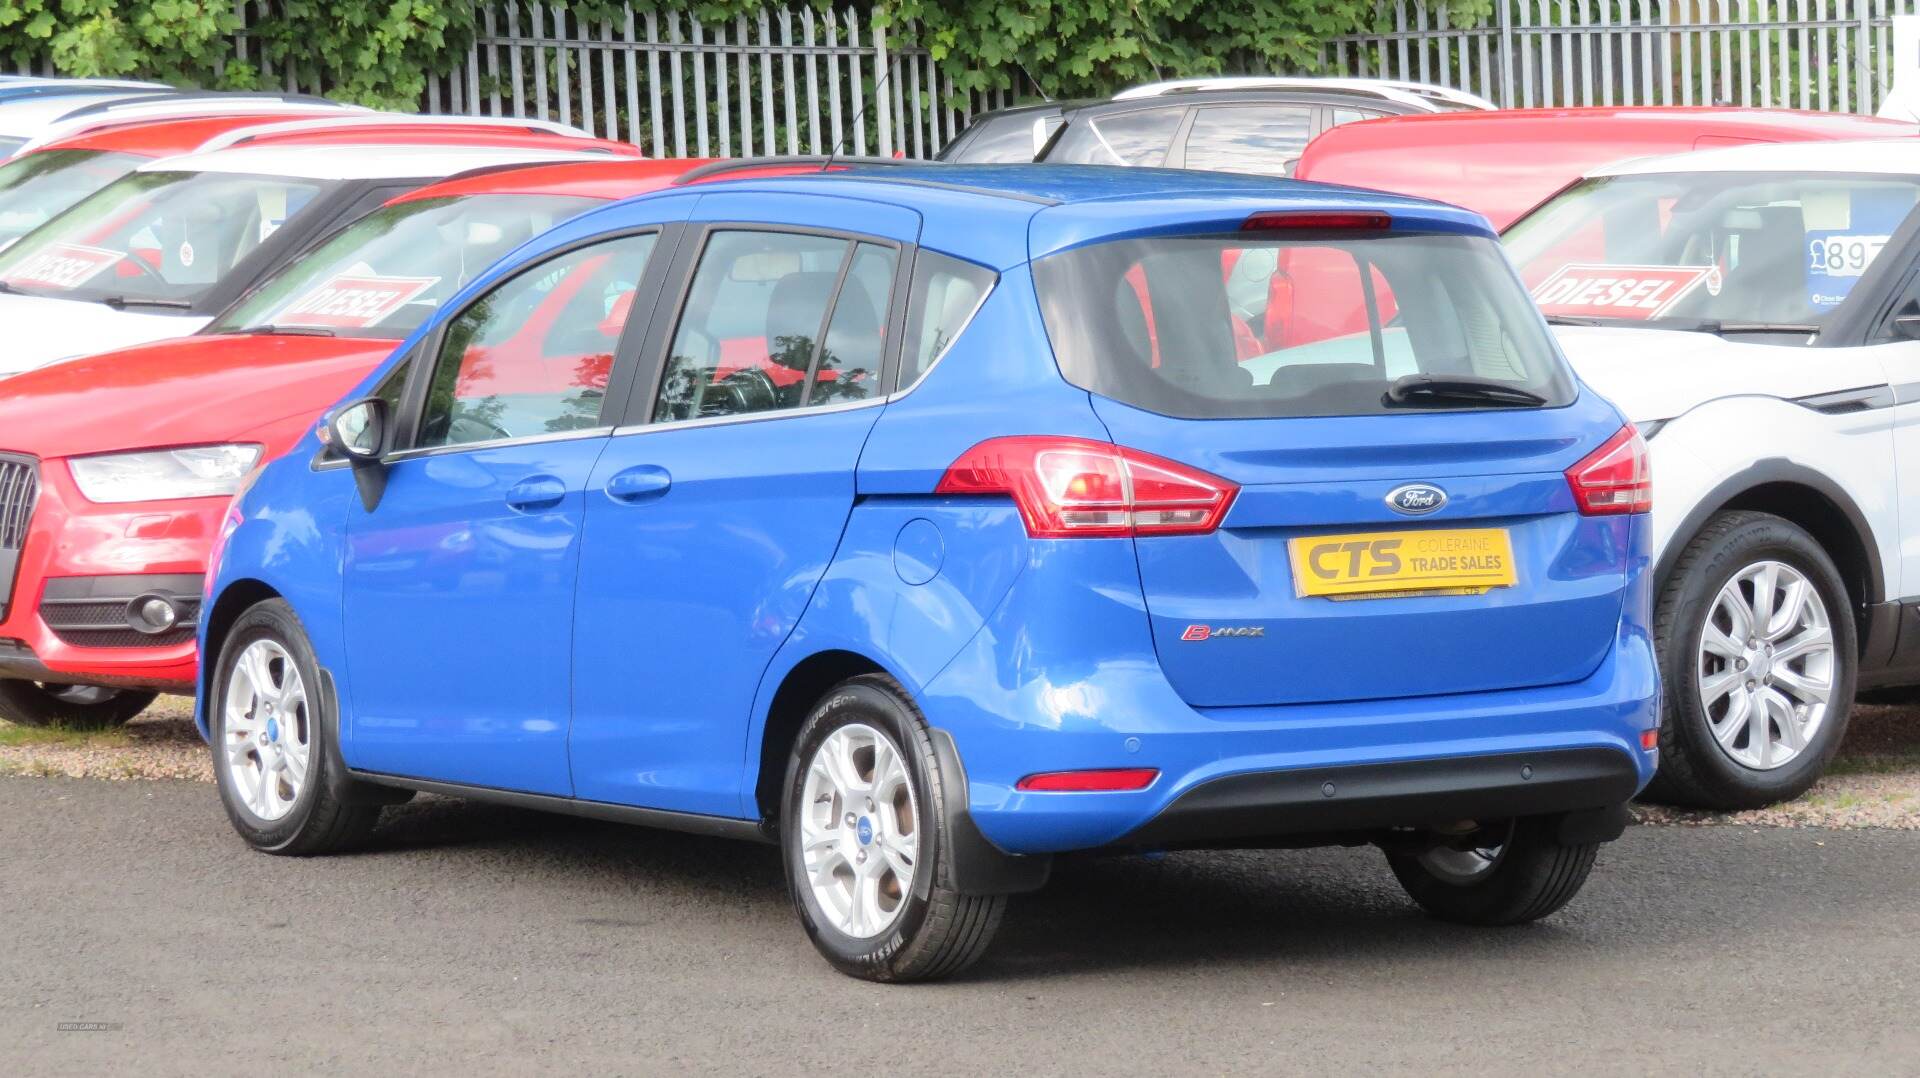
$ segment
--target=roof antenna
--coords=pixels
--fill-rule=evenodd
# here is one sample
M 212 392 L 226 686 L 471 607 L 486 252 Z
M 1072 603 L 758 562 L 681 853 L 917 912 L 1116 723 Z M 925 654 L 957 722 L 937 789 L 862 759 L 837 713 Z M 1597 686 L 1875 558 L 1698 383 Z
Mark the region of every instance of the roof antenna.
M 819 171 L 824 173 L 831 170 L 835 159 L 843 151 L 847 139 L 853 130 L 857 130 L 863 121 L 868 102 L 863 98 L 859 109 L 857 109 L 848 128 L 842 132 L 841 138 L 836 142 L 822 164 Z M 888 68 L 875 83 L 873 97 L 877 100 L 885 90 L 886 85 L 892 74 L 892 66 L 890 62 Z
M 1015 63 L 1027 79 L 1029 84 L 1038 95 L 1044 103 L 1050 104 L 1054 103 L 1054 98 L 1048 94 L 1022 62 L 1016 59 Z

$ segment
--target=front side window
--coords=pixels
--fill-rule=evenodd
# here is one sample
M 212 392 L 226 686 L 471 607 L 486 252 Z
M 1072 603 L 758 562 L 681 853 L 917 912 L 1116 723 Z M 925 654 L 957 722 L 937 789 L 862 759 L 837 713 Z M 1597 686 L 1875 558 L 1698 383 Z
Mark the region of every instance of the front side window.
M 692 279 L 682 314 L 673 336 L 654 413 L 655 422 L 740 415 L 864 399 L 877 392 L 885 341 L 884 330 L 899 253 L 894 247 L 825 236 L 724 229 L 711 235 Z
M 1906 177 L 1810 173 L 1697 173 L 1597 177 L 1577 184 L 1510 227 L 1503 240 L 1542 310 L 1553 320 L 1729 332 L 1746 329 L 1818 327 L 1846 298 L 1920 199 L 1920 182 Z
M 1204 107 L 1197 111 L 1186 142 L 1184 164 L 1187 169 L 1246 172 L 1277 176 L 1288 175 L 1312 135 L 1312 112 L 1307 106 L 1281 107 L 1261 105 Z
M 1161 414 L 1200 419 L 1384 414 L 1404 410 L 1558 405 L 1573 400 L 1573 380 L 1492 239 L 1468 236 L 1370 231 L 1287 234 L 1283 232 L 1119 240 L 1061 252 L 1035 262 L 1035 283 L 1051 343 L 1066 379 L 1086 390 Z
M 0 164 L 0 250 L 87 196 L 128 173 L 147 160 L 139 155 L 92 150 L 45 150 Z
M 1045 158 L 1054 163 L 1158 167 L 1165 164 L 1169 148 L 1186 111 L 1183 107 L 1163 107 L 1097 115 L 1081 115 L 1071 120 Z
M 579 248 L 519 273 L 470 305 L 448 323 L 436 356 L 417 442 L 423 448 L 542 436 L 600 426 L 616 348 L 657 236 L 648 232 Z
M 327 181 L 241 174 L 160 172 L 135 172 L 111 183 L 0 253 L 0 280 L 18 292 L 75 299 L 190 308 L 240 262 L 263 245 L 328 187 Z
M 469 280 L 512 248 L 596 204 L 597 200 L 576 197 L 502 194 L 410 200 L 369 213 L 259 286 L 213 323 L 207 332 L 224 333 L 290 328 L 349 337 L 402 338 L 414 331 Z

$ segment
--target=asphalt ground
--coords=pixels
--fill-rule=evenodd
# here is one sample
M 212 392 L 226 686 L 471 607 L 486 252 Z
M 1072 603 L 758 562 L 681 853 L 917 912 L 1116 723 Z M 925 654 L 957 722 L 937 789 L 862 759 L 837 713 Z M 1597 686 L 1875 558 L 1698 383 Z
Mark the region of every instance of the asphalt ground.
M 1638 826 L 1604 852 L 1588 888 L 1561 914 L 1524 929 L 1476 930 L 1434 923 L 1405 900 L 1374 850 L 1194 854 L 1067 862 L 1046 891 L 1016 899 L 989 957 L 961 980 L 920 987 L 873 986 L 836 975 L 811 950 L 792 916 L 773 849 L 430 797 L 390 812 L 373 850 L 350 856 L 295 861 L 250 853 L 231 832 L 209 784 L 0 778 L 0 1071 L 10 1074 L 793 1074 L 1548 1073 L 1625 1074 L 1920 1073 L 1920 831 Z

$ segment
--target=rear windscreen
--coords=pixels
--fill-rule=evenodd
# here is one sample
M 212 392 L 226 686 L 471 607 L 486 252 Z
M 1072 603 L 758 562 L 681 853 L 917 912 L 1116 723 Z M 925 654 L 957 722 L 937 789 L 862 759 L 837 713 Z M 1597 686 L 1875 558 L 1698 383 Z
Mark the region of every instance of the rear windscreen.
M 1073 249 L 1035 262 L 1035 281 L 1052 345 L 1066 379 L 1092 392 L 1161 414 L 1190 418 L 1281 417 L 1381 414 L 1409 407 L 1463 409 L 1513 406 L 1517 400 L 1556 405 L 1572 401 L 1574 386 L 1539 317 L 1494 241 L 1485 237 L 1385 232 L 1251 232 L 1242 234 L 1124 240 Z M 1479 400 L 1466 396 L 1404 398 L 1394 388 L 1423 377 L 1480 382 L 1513 391 Z

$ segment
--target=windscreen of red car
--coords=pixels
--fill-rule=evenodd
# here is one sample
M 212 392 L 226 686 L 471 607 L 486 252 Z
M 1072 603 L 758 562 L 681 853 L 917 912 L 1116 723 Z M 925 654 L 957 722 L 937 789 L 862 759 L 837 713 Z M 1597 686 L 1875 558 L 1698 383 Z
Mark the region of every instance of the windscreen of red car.
M 329 181 L 231 173 L 154 171 L 133 173 L 111 183 L 0 253 L 0 281 L 16 293 L 143 306 L 190 308 L 247 257 L 272 241 L 275 234 L 330 186 Z
M 1379 231 L 1242 233 L 1220 236 L 1130 239 L 1078 248 L 1041 259 L 1033 271 L 1045 321 L 1063 374 L 1083 389 L 1154 412 L 1186 418 L 1281 417 L 1379 414 L 1409 407 L 1475 408 L 1568 403 L 1574 395 L 1572 379 L 1494 241 L 1483 237 Z M 1478 382 L 1482 395 L 1408 396 L 1405 388 L 1424 377 Z
M 1920 183 L 1905 177 L 1820 173 L 1691 172 L 1592 178 L 1579 184 L 1513 224 L 1503 239 L 1533 296 L 1550 320 L 1700 330 L 1734 326 L 1817 327 L 1848 295 L 1920 198 Z
M 141 155 L 92 150 L 49 150 L 29 154 L 0 165 L 0 250 L 93 193 L 149 160 Z
M 217 318 L 206 332 L 269 332 L 276 329 L 338 336 L 400 339 L 416 329 L 469 280 L 514 247 L 600 202 L 595 199 L 554 195 L 498 194 L 411 200 L 381 208 L 334 234 L 330 239 L 253 290 Z

